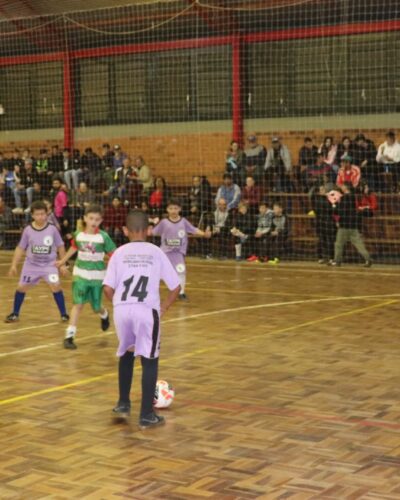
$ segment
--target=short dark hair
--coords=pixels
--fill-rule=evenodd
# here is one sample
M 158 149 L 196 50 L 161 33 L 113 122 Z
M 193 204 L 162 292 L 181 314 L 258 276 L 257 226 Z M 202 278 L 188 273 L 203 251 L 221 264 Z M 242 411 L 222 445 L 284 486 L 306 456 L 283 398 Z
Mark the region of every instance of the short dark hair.
M 31 204 L 31 214 L 32 214 L 36 211 L 38 211 L 43 210 L 47 212 L 47 207 L 44 201 L 36 201 Z
M 147 230 L 149 224 L 148 219 L 148 215 L 140 209 L 136 209 L 129 212 L 127 216 L 126 223 L 126 228 L 131 232 L 139 232 Z
M 312 142 L 312 138 L 308 137 L 305 137 L 304 139 L 304 143 L 308 142 Z
M 233 178 L 231 174 L 229 173 L 224 173 L 223 178 L 223 180 L 227 179 L 231 179 L 232 180 Z
M 395 139 L 395 135 L 394 131 L 389 131 L 386 133 L 386 137 L 389 137 L 393 139 L 393 140 Z
M 103 210 L 101 206 L 99 205 L 94 205 L 96 204 L 88 206 L 85 210 L 84 215 L 88 215 L 92 213 L 100 214 L 102 217 L 103 213 Z
M 170 206 L 176 205 L 177 206 L 181 207 L 182 205 L 182 204 L 179 200 L 175 198 L 170 198 L 172 199 L 169 199 L 167 203 L 167 207 Z

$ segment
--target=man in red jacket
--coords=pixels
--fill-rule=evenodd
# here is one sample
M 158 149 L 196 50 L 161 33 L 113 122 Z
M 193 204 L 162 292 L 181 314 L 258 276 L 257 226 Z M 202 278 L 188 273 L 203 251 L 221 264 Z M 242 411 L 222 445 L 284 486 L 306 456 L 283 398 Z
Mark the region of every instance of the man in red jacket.
M 106 207 L 104 212 L 103 221 L 103 226 L 105 230 L 111 237 L 116 244 L 119 245 L 123 244 L 124 240 L 123 227 L 125 223 L 127 215 L 127 209 L 121 202 L 120 197 L 114 197 L 110 206 Z

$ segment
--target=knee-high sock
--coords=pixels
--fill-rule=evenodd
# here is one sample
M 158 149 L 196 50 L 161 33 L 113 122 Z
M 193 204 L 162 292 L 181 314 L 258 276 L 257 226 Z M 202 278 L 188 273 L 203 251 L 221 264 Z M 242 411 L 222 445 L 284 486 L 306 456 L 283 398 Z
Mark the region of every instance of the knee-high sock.
M 134 359 L 134 353 L 127 351 L 124 355 L 120 357 L 119 362 L 118 377 L 119 375 L 119 403 L 130 403 L 130 394 L 133 377 Z
M 151 359 L 142 357 L 141 356 L 142 370 L 142 395 L 141 412 L 140 414 L 143 418 L 153 411 L 153 404 L 158 373 L 158 358 Z
M 58 308 L 61 315 L 61 316 L 65 316 L 67 314 L 66 309 L 64 295 L 62 291 L 58 291 L 60 292 L 53 293 L 53 296 Z
M 19 315 L 21 307 L 23 303 L 25 297 L 25 293 L 17 291 L 15 293 L 14 300 L 13 313 L 17 316 Z
M 242 245 L 241 243 L 237 243 L 239 244 L 235 244 L 235 251 L 236 257 L 241 257 Z
M 178 275 L 180 282 L 181 289 L 180 293 L 182 294 L 185 293 L 186 276 L 186 272 L 182 272 L 184 273 L 178 273 Z

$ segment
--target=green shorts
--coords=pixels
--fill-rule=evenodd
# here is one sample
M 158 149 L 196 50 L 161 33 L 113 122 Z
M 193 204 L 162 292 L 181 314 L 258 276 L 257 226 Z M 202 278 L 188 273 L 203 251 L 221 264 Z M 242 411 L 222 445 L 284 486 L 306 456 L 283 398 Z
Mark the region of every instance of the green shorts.
M 90 304 L 95 312 L 99 312 L 102 307 L 102 282 L 98 281 L 92 281 L 81 279 L 77 279 L 73 281 L 72 288 L 73 304 L 81 304 L 90 303 Z

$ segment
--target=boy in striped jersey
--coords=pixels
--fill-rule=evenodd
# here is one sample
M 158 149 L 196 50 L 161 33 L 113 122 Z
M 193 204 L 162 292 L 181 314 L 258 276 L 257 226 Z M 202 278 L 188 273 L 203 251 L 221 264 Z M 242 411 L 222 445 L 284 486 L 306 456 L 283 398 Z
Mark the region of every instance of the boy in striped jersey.
M 106 272 L 105 255 L 110 256 L 117 247 L 107 233 L 99 229 L 102 219 L 102 208 L 94 205 L 89 207 L 85 210 L 84 221 L 85 227 L 83 231 L 77 231 L 74 235 L 71 245 L 64 258 L 57 262 L 57 267 L 61 266 L 77 252 L 78 252 L 73 271 L 73 283 L 72 287 L 73 297 L 73 306 L 70 315 L 70 321 L 64 341 L 64 348 L 69 349 L 76 349 L 77 347 L 74 341 L 77 329 L 77 321 L 85 303 L 90 303 L 94 312 L 99 314 L 101 321 L 101 327 L 104 332 L 109 328 L 110 324 L 108 311 L 102 305 L 102 283 Z

